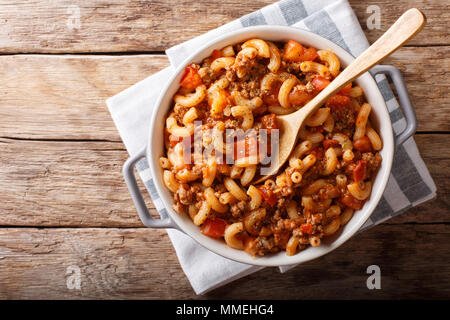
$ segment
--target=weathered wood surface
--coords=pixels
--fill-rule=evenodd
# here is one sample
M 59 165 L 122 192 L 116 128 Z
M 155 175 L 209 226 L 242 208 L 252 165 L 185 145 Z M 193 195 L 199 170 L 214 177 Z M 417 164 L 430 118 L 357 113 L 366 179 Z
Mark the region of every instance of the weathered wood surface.
M 6 53 L 27 52 L 102 52 L 161 51 L 254 11 L 274 2 L 273 0 L 259 0 L 248 2 L 237 0 L 179 1 L 172 0 L 158 1 L 124 0 L 109 2 L 98 0 L 86 2 L 45 0 L 41 1 L 24 1 L 19 3 L 8 1 L 0 3 L 0 19 L 3 31 L 0 36 L 0 52 Z M 417 37 L 410 42 L 411 45 L 435 45 L 450 44 L 447 26 L 450 15 L 446 1 L 420 0 L 401 0 L 397 1 L 379 0 L 363 1 L 351 0 L 349 1 L 370 41 L 377 39 L 407 8 L 417 7 L 423 10 L 428 19 L 428 25 Z M 381 29 L 370 30 L 366 27 L 369 16 L 367 9 L 371 4 L 379 6 L 381 17 Z
M 123 90 L 153 73 L 167 66 L 168 62 L 166 56 L 142 55 L 121 56 L 73 55 L 15 55 L 11 56 L 0 56 L 0 76 L 3 81 L 0 91 L 0 137 L 11 137 L 27 139 L 79 139 L 121 141 L 105 104 L 105 99 Z M 450 70 L 450 46 L 443 47 L 414 47 L 402 48 L 385 62 L 393 64 L 402 70 L 408 88 L 417 113 L 419 124 L 419 131 L 450 131 L 450 105 L 448 97 L 450 93 L 450 81 L 444 70 Z
M 0 229 L 0 299 L 64 299 L 75 298 L 104 299 L 114 298 L 127 299 L 187 298 L 254 299 L 348 299 L 357 297 L 367 299 L 450 298 L 448 268 L 450 254 L 447 243 L 450 231 L 447 225 L 435 224 L 403 224 L 399 225 L 381 225 L 358 235 L 330 254 L 282 274 L 275 268 L 268 268 L 213 291 L 204 296 L 195 295 L 179 265 L 167 234 L 163 230 L 99 228 L 66 229 L 62 228 L 45 229 L 27 228 L 14 228 Z M 367 277 L 366 270 L 369 265 L 378 265 L 381 269 L 381 290 L 369 290 L 366 285 Z M 66 282 L 72 272 L 66 273 L 69 266 L 80 267 L 80 290 L 68 289 Z
M 415 138 L 424 159 L 438 187 L 437 198 L 356 236 L 331 254 L 298 267 L 281 276 L 276 268 L 269 268 L 234 282 L 203 296 L 195 295 L 179 265 L 173 248 L 165 231 L 143 228 L 120 173 L 127 154 L 104 103 L 106 99 L 168 65 L 167 57 L 153 54 L 212 29 L 273 2 L 269 0 L 246 2 L 235 0 L 193 2 L 189 1 L 155 1 L 121 0 L 107 3 L 97 0 L 86 2 L 45 0 L 40 1 L 0 1 L 0 178 L 0 299 L 179 298 L 287 299 L 349 299 L 450 298 L 449 265 L 450 151 L 448 140 L 450 129 L 449 81 L 445 72 L 450 69 L 450 36 L 446 30 L 450 14 L 445 1 L 428 0 L 370 1 L 349 0 L 370 42 L 379 37 L 408 7 L 419 7 L 427 15 L 428 25 L 419 35 L 385 62 L 396 66 L 402 71 L 419 119 L 419 133 Z M 373 264 L 380 265 L 382 274 L 382 290 L 368 290 L 366 268 Z M 68 266 L 78 266 L 81 271 L 81 290 L 68 290 L 66 283 Z M 367 30 L 368 5 L 377 5 L 381 10 L 381 30 Z M 80 10 L 80 28 L 68 28 L 77 10 L 77 5 Z M 42 53 L 66 53 L 70 55 L 47 55 Z
M 61 56 L 39 55 L 0 56 L 0 76 L 4 81 L 0 89 L 1 94 L 0 107 L 0 136 L 16 137 L 28 139 L 87 139 L 121 141 L 105 103 L 106 99 L 168 65 L 168 59 L 164 56 L 139 55 L 135 56 L 79 56 L 67 55 Z
M 0 177 L 0 225 L 9 226 L 61 226 L 84 227 L 138 227 L 142 226 L 122 177 L 121 168 L 128 155 L 121 143 L 91 142 L 76 142 L 22 141 L 7 139 L 0 139 Z M 438 195 L 437 199 L 411 210 L 400 217 L 399 223 L 413 222 L 418 223 L 450 223 L 448 212 L 450 204 L 447 196 L 450 192 L 450 151 L 447 145 L 448 136 L 443 134 L 420 134 L 415 137 L 426 163 L 438 185 Z

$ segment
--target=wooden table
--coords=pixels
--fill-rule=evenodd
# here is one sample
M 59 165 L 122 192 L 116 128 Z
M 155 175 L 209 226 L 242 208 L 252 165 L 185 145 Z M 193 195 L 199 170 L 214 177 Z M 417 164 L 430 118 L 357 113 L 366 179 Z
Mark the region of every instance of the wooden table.
M 449 248 L 450 136 L 449 70 L 450 64 L 449 10 L 444 0 L 350 1 L 371 43 L 407 8 L 417 6 L 428 16 L 428 26 L 412 41 L 385 62 L 397 66 L 403 73 L 419 118 L 419 127 L 415 138 L 424 159 L 438 187 L 437 198 L 354 237 L 333 253 L 283 274 L 274 268 L 268 268 L 213 291 L 205 296 L 196 296 L 180 267 L 166 231 L 145 229 L 139 220 L 121 174 L 121 167 L 128 156 L 105 105 L 104 100 L 168 65 L 165 49 L 269 4 L 274 1 L 209 0 L 203 3 L 170 0 L 147 1 L 123 0 L 111 2 L 97 1 L 8 1 L 0 3 L 0 160 L 0 299 L 109 298 L 194 298 L 291 298 L 295 299 L 352 298 L 376 299 L 387 298 L 450 298 Z M 366 268 L 374 264 L 381 267 L 382 290 L 368 290 Z M 366 30 L 367 7 L 374 4 L 381 8 L 381 30 Z M 81 289 L 68 289 L 67 280 L 71 275 L 70 266 L 80 267 Z M 80 12 L 79 28 L 75 19 Z

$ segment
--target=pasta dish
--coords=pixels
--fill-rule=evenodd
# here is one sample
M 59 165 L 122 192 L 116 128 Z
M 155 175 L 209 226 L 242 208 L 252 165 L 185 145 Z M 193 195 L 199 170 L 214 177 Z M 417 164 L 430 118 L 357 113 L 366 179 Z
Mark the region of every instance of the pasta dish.
M 372 107 L 366 102 L 362 88 L 351 83 L 334 95 L 309 118 L 299 134 L 299 140 L 289 159 L 276 175 L 259 184 L 254 183 L 272 163 L 277 155 L 278 139 L 280 135 L 276 117 L 294 112 L 302 107 L 329 84 L 342 71 L 340 61 L 333 52 L 304 46 L 296 41 L 272 42 L 259 39 L 250 40 L 214 51 L 199 64 L 193 63 L 186 67 L 180 82 L 180 88 L 173 98 L 173 105 L 166 119 L 164 139 L 166 154 L 159 159 L 165 185 L 173 194 L 173 209 L 179 214 L 187 214 L 204 235 L 224 240 L 231 248 L 245 251 L 254 256 L 260 256 L 285 250 L 287 255 L 294 255 L 308 246 L 319 247 L 323 238 L 333 235 L 352 218 L 355 211 L 361 209 L 371 193 L 372 182 L 382 162 L 379 152 L 382 148 L 382 141 L 369 119 Z

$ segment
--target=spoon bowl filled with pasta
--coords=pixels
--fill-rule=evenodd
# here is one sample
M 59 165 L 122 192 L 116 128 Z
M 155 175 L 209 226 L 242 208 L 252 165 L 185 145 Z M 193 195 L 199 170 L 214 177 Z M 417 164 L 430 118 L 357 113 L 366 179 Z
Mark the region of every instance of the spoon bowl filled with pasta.
M 360 229 L 379 203 L 389 178 L 395 145 L 388 110 L 375 81 L 369 73 L 365 73 L 333 95 L 308 119 L 300 131 L 297 143 L 288 160 L 275 175 L 260 183 L 253 183 L 267 173 L 276 162 L 281 132 L 277 117 L 299 110 L 331 83 L 354 58 L 342 48 L 318 35 L 295 28 L 278 26 L 258 26 L 243 29 L 224 35 L 196 51 L 179 66 L 156 102 L 149 130 L 149 142 L 140 154 L 129 160 L 124 170 L 125 176 L 144 224 L 156 228 L 177 228 L 211 251 L 228 258 L 244 263 L 267 266 L 288 265 L 305 262 L 323 255 L 340 246 Z M 168 216 L 156 220 L 149 215 L 130 173 L 136 160 L 147 157 L 160 204 Z

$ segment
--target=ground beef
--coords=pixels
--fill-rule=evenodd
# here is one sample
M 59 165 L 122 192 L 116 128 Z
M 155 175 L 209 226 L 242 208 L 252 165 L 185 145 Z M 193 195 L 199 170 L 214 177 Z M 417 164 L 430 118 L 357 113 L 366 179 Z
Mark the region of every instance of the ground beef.
M 174 112 L 174 116 L 176 120 L 180 123 L 182 123 L 182 120 L 185 114 L 190 108 L 177 103 L 177 105 L 176 103 L 173 110 Z
M 245 201 L 239 201 L 239 202 L 232 204 L 231 203 L 230 211 L 233 217 L 242 217 L 243 213 L 245 209 L 246 203 Z
M 173 198 L 174 202 L 173 207 L 172 205 L 173 210 L 179 214 L 183 214 L 184 208 L 184 207 L 180 200 L 179 195 L 178 193 L 175 193 Z
M 316 163 L 309 169 L 303 174 L 301 182 L 297 185 L 301 188 L 306 187 L 319 178 L 321 170 L 322 164 L 321 166 L 320 161 L 316 161 Z
M 225 74 L 225 78 L 226 76 L 227 80 L 229 80 L 231 85 L 234 85 L 238 78 L 234 69 L 232 67 L 231 69 L 227 70 Z
M 198 72 L 202 80 L 202 83 L 206 85 L 208 87 L 212 84 L 216 77 L 212 71 L 209 67 L 201 67 Z
M 176 193 L 181 204 L 186 205 L 194 204 L 196 201 L 196 194 L 199 192 L 198 187 L 194 186 L 190 186 L 187 184 L 181 184 Z
M 241 95 L 245 98 L 250 99 L 254 97 L 260 96 L 260 83 L 259 79 L 254 79 L 246 82 L 241 83 L 241 92 L 240 90 Z
M 227 119 L 225 122 L 225 128 L 228 129 L 236 129 L 238 128 L 239 122 L 237 120 L 231 119 Z
M 331 114 L 334 118 L 335 122 L 334 132 L 340 132 L 352 137 L 354 133 L 355 127 L 355 122 L 356 120 L 354 112 L 350 106 L 344 107 L 331 107 Z
M 191 170 L 193 171 L 191 172 L 197 175 L 200 175 L 202 172 L 202 166 L 200 165 L 194 165 Z M 199 189 L 198 186 L 197 188 Z
M 273 214 L 270 220 L 271 220 L 272 223 L 275 223 L 282 218 L 282 216 L 283 210 L 279 209 L 276 209 Z
M 262 78 L 267 71 L 265 66 L 261 64 L 255 62 L 250 69 L 250 71 L 246 74 L 244 78 L 238 79 L 234 70 L 229 70 L 226 74 L 227 79 L 230 81 L 230 85 L 228 88 L 229 92 L 238 91 L 245 99 L 250 99 L 261 96 L 260 83 Z
M 284 198 L 280 198 L 277 200 L 276 207 L 276 208 L 280 209 L 285 207 L 285 205 L 286 199 Z
M 374 154 L 371 152 L 365 152 L 367 153 L 363 153 L 361 158 L 367 162 L 366 173 L 366 178 L 371 180 L 373 176 L 374 177 L 380 166 L 382 161 L 382 157 L 381 156 L 378 152 Z
M 214 189 L 216 189 L 214 190 L 220 194 L 215 196 L 218 196 L 216 197 L 220 196 L 221 192 L 222 193 L 228 192 L 227 191 L 226 187 L 222 184 L 217 184 Z
M 311 223 L 314 225 L 319 224 L 321 223 L 323 218 L 323 214 L 319 213 L 320 214 L 313 214 L 311 217 Z
M 291 62 L 290 62 L 286 64 L 286 71 L 290 73 L 297 74 L 301 73 L 301 66 L 300 68 L 301 63 Z
M 303 222 L 304 224 L 304 219 L 300 218 L 296 219 L 282 219 L 277 221 L 276 227 L 273 228 L 273 232 L 275 233 L 279 233 L 285 231 L 291 231 L 295 229 L 301 225 Z
M 279 251 L 280 249 L 276 246 L 275 241 L 273 236 L 269 237 L 266 237 L 260 236 L 255 239 L 256 246 L 256 250 L 257 248 L 256 254 L 262 256 L 268 253 L 273 253 Z
M 242 79 L 246 79 L 250 76 L 252 72 L 251 71 L 252 68 L 256 63 L 257 52 L 254 55 L 250 56 L 242 54 L 238 54 L 235 60 L 235 62 L 231 69 L 232 70 L 238 74 L 239 74 L 243 75 Z
M 308 93 L 314 93 L 316 90 L 313 84 L 311 83 L 313 82 L 308 81 L 306 85 L 306 89 Z

